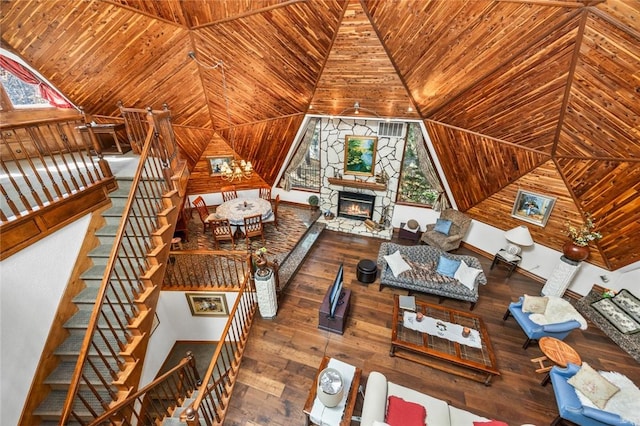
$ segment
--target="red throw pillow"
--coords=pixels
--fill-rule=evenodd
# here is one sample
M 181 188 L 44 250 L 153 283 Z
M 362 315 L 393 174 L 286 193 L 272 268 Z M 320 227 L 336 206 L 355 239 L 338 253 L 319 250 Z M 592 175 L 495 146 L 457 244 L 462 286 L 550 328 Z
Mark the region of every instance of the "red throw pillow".
M 473 424 L 475 426 L 508 426 L 508 424 L 504 422 L 495 420 L 492 420 L 488 421 L 474 421 Z
M 385 422 L 391 426 L 425 426 L 426 415 L 427 415 L 425 407 L 419 404 L 407 401 L 401 398 L 394 396 L 389 396 Z

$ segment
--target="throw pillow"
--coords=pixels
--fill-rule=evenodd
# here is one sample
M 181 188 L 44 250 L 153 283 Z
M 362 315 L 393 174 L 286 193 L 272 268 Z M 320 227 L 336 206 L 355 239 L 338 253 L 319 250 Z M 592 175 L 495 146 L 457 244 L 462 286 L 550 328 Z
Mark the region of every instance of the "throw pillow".
M 474 290 L 475 282 L 477 277 L 483 270 L 469 267 L 464 261 L 461 261 L 459 266 L 454 275 L 454 278 L 461 282 L 463 285 L 471 290 Z
M 611 383 L 585 362 L 583 362 L 581 367 L 575 375 L 566 381 L 581 392 L 593 402 L 598 408 L 603 409 L 612 396 L 619 392 L 620 388 Z
M 633 424 L 640 425 L 640 389 L 635 385 L 631 379 L 617 372 L 607 371 L 598 371 L 603 377 L 620 389 L 607 403 L 604 410 L 619 415 L 624 419 Z M 597 408 L 590 399 L 589 399 L 576 388 L 576 392 L 582 404 L 586 407 Z
M 525 294 L 522 306 L 522 312 L 527 313 L 544 314 L 546 309 L 547 304 L 549 299 L 547 297 L 531 296 Z
M 450 259 L 442 255 L 441 254 L 436 271 L 440 274 L 445 275 L 450 277 L 454 277 L 455 273 L 459 267 L 461 262 L 457 260 Z
M 504 422 L 495 420 L 492 420 L 488 421 L 474 421 L 473 424 L 475 426 L 508 426 L 508 424 Z
M 411 269 L 411 268 L 407 263 L 402 257 L 399 250 L 398 250 L 391 255 L 384 256 L 384 258 L 392 272 L 396 279 L 401 273 Z
M 387 411 L 385 421 L 387 423 L 391 426 L 425 426 L 427 413 L 425 407 L 417 403 L 406 401 L 404 399 L 391 395 L 388 399 Z
M 436 224 L 434 228 L 435 231 L 441 233 L 448 236 L 452 225 L 452 221 L 445 219 L 436 219 Z

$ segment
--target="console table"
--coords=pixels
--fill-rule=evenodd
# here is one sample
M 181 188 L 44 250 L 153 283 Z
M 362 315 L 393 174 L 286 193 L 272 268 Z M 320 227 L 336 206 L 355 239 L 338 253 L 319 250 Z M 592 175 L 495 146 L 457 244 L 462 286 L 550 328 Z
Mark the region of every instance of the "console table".
M 117 132 L 125 130 L 125 124 L 117 123 L 112 124 L 96 124 L 91 126 L 92 131 L 96 136 L 103 150 L 103 153 L 116 153 L 123 154 L 129 151 L 131 148 L 128 144 L 120 143 Z M 79 126 L 78 129 L 83 133 L 88 133 L 87 126 Z

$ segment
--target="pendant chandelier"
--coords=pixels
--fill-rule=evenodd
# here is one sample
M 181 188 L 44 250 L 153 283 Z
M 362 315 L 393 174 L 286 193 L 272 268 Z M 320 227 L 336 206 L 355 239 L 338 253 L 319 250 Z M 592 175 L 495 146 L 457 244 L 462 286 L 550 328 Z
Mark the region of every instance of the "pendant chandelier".
M 229 129 L 229 136 L 233 153 L 233 157 L 229 162 L 225 161 L 221 164 L 221 175 L 222 179 L 230 182 L 235 180 L 250 179 L 253 174 L 253 167 L 251 161 L 236 158 L 235 139 L 235 132 L 231 120 L 228 94 L 224 64 L 222 60 L 218 60 L 214 66 L 209 66 L 198 61 L 194 52 L 189 52 L 188 56 L 196 62 L 200 66 L 206 69 L 215 69 L 220 68 L 222 77 L 223 91 L 223 97 L 225 101 L 226 116 Z

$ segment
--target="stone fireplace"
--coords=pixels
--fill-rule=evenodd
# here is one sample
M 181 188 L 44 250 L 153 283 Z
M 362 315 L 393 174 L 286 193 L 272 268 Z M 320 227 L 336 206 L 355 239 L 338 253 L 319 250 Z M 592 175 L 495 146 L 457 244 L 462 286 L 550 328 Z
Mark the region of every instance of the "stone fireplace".
M 338 217 L 343 217 L 358 220 L 372 219 L 375 203 L 375 195 L 343 191 L 339 191 L 338 198 Z

